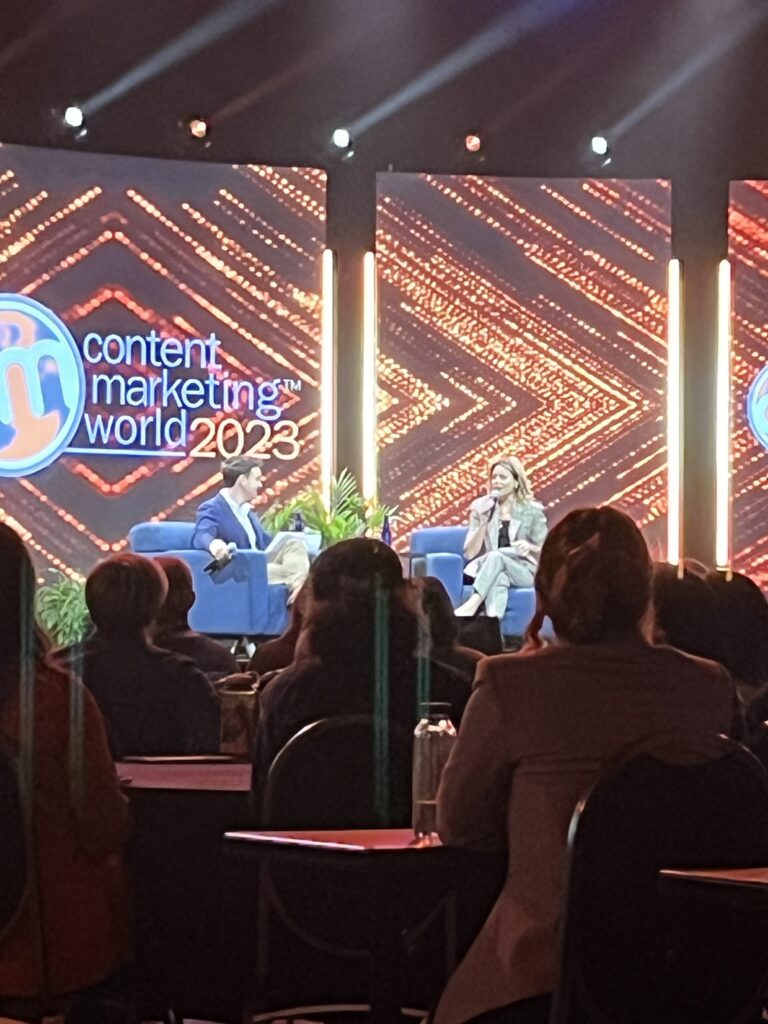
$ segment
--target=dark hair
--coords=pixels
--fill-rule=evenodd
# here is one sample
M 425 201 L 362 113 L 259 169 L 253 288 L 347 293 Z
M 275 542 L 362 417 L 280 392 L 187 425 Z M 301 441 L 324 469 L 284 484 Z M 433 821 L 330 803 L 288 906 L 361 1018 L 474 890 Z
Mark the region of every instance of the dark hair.
M 85 591 L 86 603 L 95 626 L 101 633 L 118 634 L 134 633 L 149 626 L 156 618 L 168 591 L 168 582 L 162 569 L 152 560 L 136 554 L 120 554 L 108 558 L 95 567 L 87 578 Z
M 430 634 L 432 645 L 435 649 L 454 645 L 459 632 L 459 625 L 454 614 L 450 597 L 442 581 L 435 577 L 425 576 L 418 580 L 419 587 L 421 592 L 421 605 L 429 624 Z
M 575 510 L 566 515 L 550 532 L 544 542 L 535 579 L 537 598 L 537 615 L 532 625 L 531 640 L 538 643 L 538 630 L 545 615 L 550 616 L 558 637 L 575 644 L 598 643 L 612 637 L 639 632 L 651 597 L 651 563 L 646 544 L 639 530 L 630 517 L 611 506 Z
M 165 574 L 168 585 L 167 593 L 156 619 L 158 628 L 186 628 L 188 624 L 188 613 L 195 600 L 195 594 L 191 570 L 183 560 L 172 556 L 159 556 L 155 560 Z
M 331 600 L 338 594 L 342 580 L 353 581 L 373 588 L 377 585 L 387 591 L 393 591 L 405 585 L 400 559 L 392 549 L 380 541 L 370 538 L 354 538 L 339 542 L 322 552 L 313 564 L 310 574 L 312 596 L 319 601 Z
M 354 671 L 369 679 L 373 671 L 376 646 L 377 618 L 386 633 L 389 664 L 407 662 L 416 654 L 419 638 L 419 622 L 417 614 L 390 591 L 380 590 L 378 600 L 375 590 L 365 583 L 346 580 L 341 583 L 338 595 L 332 602 L 313 605 L 306 623 L 309 634 L 310 651 L 324 663 L 338 666 L 340 671 Z
M 734 677 L 740 681 L 755 686 L 761 686 L 768 681 L 768 604 L 762 590 L 748 576 L 734 572 L 730 579 L 723 573 L 712 572 L 707 575 L 707 580 L 715 596 L 721 628 L 728 642 L 728 655 L 724 663 Z
M 262 468 L 262 460 L 256 457 L 243 455 L 229 458 L 222 461 L 220 465 L 220 469 L 225 487 L 232 487 L 242 475 L 247 475 L 256 467 Z
M 22 661 L 29 656 L 36 663 L 43 659 L 49 647 L 47 638 L 35 620 L 34 609 L 35 573 L 29 554 L 22 540 L 14 530 L 5 524 L 0 524 L 0 708 L 19 685 Z
M 662 633 L 657 639 L 690 654 L 715 660 L 726 665 L 729 658 L 729 645 L 725 636 L 718 612 L 718 602 L 711 586 L 706 579 L 686 569 L 680 577 L 677 567 L 666 563 L 655 563 L 653 570 L 653 602 L 656 628 Z

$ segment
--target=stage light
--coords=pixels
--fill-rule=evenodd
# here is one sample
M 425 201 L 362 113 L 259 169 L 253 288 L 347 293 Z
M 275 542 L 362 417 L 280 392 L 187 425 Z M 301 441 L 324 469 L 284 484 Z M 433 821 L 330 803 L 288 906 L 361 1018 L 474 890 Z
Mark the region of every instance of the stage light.
M 482 141 L 479 135 L 474 133 L 470 133 L 465 136 L 464 144 L 467 151 L 471 153 L 476 153 L 480 151 L 482 147 Z
M 377 332 L 378 322 L 377 299 L 376 258 L 375 252 L 366 252 L 363 258 L 363 341 L 362 364 L 362 491 L 365 499 L 375 499 L 378 494 L 377 400 Z
M 85 117 L 83 110 L 79 106 L 71 105 L 64 110 L 63 119 L 66 126 L 73 129 L 80 129 L 84 127 Z
M 349 149 L 351 145 L 351 139 L 350 132 L 345 128 L 336 128 L 332 135 L 332 141 L 335 146 L 340 149 Z
M 610 147 L 607 137 L 600 135 L 594 135 L 590 141 L 590 148 L 593 154 L 603 157 L 608 156 Z
M 731 267 L 728 259 L 722 259 L 718 267 L 718 316 L 715 415 L 716 516 L 715 521 L 715 560 L 718 569 L 730 570 L 731 551 L 730 518 L 731 394 Z
M 329 508 L 331 479 L 334 471 L 335 453 L 335 401 L 336 397 L 335 380 L 335 292 L 336 276 L 335 253 L 330 249 L 324 249 L 322 256 L 322 293 L 320 391 L 320 482 L 321 492 L 325 506 Z
M 668 480 L 667 561 L 682 571 L 683 565 L 682 518 L 683 442 L 682 312 L 682 277 L 680 260 L 671 259 L 668 264 L 668 318 L 667 323 L 668 345 L 667 378 L 667 454 L 668 458 L 667 473 Z
M 189 120 L 187 127 L 190 134 L 196 139 L 201 140 L 206 138 L 209 133 L 209 124 L 204 118 L 194 117 Z

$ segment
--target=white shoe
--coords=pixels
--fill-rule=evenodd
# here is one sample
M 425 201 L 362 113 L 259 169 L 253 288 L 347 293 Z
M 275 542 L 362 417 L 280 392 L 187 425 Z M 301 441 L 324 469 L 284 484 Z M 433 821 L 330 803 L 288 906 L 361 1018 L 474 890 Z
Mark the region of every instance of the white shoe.
M 458 617 L 473 617 L 479 610 L 483 603 L 482 597 L 478 593 L 473 593 L 469 598 L 454 610 L 454 615 Z

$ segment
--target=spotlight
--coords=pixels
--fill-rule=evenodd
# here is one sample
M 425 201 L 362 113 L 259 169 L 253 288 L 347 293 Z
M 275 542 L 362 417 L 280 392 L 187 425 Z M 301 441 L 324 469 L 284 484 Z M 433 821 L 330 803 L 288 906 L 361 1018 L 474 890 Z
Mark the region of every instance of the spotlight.
M 349 149 L 351 146 L 351 139 L 350 132 L 345 128 L 336 128 L 332 135 L 332 141 L 335 146 L 340 149 Z
M 187 125 L 188 131 L 195 139 L 202 140 L 208 136 L 210 128 L 208 123 L 204 118 L 194 117 L 189 120 Z
M 65 109 L 63 116 L 63 120 L 66 126 L 75 130 L 84 128 L 85 116 L 83 111 L 79 106 L 71 105 Z
M 603 157 L 608 156 L 610 147 L 607 138 L 601 135 L 594 135 L 590 141 L 590 148 L 593 154 Z
M 465 148 L 469 153 L 476 153 L 480 151 L 482 147 L 482 141 L 480 136 L 475 133 L 470 133 L 466 135 L 464 142 Z

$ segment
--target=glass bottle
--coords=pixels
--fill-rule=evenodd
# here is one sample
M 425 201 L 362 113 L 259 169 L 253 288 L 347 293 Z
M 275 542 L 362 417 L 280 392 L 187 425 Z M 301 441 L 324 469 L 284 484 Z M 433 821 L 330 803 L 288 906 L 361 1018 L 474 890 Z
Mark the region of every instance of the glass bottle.
M 444 703 L 420 704 L 420 719 L 414 733 L 412 789 L 412 818 L 414 833 L 418 838 L 436 836 L 436 803 L 441 774 L 456 738 L 456 731 L 449 718 L 450 704 Z
M 294 512 L 293 521 L 293 532 L 304 532 L 304 522 L 303 517 L 301 511 L 298 510 Z
M 386 545 L 391 546 L 392 540 L 392 534 L 390 521 L 388 515 L 385 515 L 383 521 L 380 537 L 381 541 Z

